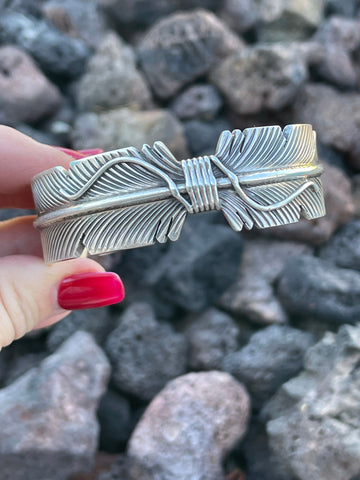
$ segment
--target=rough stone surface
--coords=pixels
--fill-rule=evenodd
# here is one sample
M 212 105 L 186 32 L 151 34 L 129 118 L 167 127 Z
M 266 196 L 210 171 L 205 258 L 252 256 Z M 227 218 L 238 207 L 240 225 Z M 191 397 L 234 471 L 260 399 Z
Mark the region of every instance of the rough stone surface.
M 303 358 L 306 351 L 313 343 L 313 339 L 310 334 L 287 326 L 272 325 L 253 334 L 248 344 L 240 350 L 225 357 L 223 365 L 224 369 L 233 375 L 246 386 L 251 396 L 253 407 L 258 408 L 273 395 L 282 384 L 300 371 L 303 365 Z
M 311 221 L 304 219 L 297 223 L 272 228 L 267 230 L 261 231 L 261 233 L 285 239 L 298 241 L 316 245 L 321 245 L 327 242 L 338 228 L 349 221 L 354 211 L 354 204 L 351 192 L 351 182 L 345 173 L 337 167 L 329 165 L 324 163 L 324 172 L 322 176 L 322 181 L 324 189 L 324 193 L 326 212 L 325 216 L 315 220 Z
M 230 129 L 231 131 L 231 124 L 224 118 L 220 117 L 210 122 L 202 120 L 196 119 L 191 120 L 184 123 L 184 130 L 190 152 L 195 156 L 215 153 L 217 143 L 222 131 Z
M 329 262 L 309 255 L 301 255 L 291 259 L 286 263 L 278 285 L 278 294 L 284 306 L 290 313 L 302 317 L 311 317 L 331 323 L 355 323 L 360 316 L 360 304 L 359 300 L 360 290 L 360 272 L 336 267 Z
M 259 19 L 259 14 L 256 2 L 255 0 L 225 0 L 221 9 L 220 14 L 223 20 L 233 29 L 241 34 L 256 26 Z
M 335 234 L 326 245 L 322 247 L 319 253 L 320 257 L 331 262 L 339 267 L 347 268 L 356 270 L 360 270 L 360 220 L 355 220 L 350 222 Z
M 21 50 L 13 46 L 0 47 L 0 123 L 13 125 L 22 122 L 26 122 L 33 123 L 40 120 L 49 115 L 54 114 L 59 107 L 61 102 L 61 96 L 59 90 L 46 78 L 27 54 Z
M 152 145 L 156 141 L 160 140 L 164 142 L 173 153 L 175 155 L 181 158 L 186 158 L 187 154 L 187 149 L 182 126 L 170 111 L 164 110 L 136 111 L 126 108 L 119 108 L 111 111 L 97 114 L 95 113 L 86 113 L 78 116 L 75 123 L 73 134 L 73 144 L 76 149 L 101 148 L 105 151 L 123 147 L 134 146 L 141 149 L 145 143 Z
M 182 334 L 174 332 L 169 325 L 157 323 L 152 310 L 148 304 L 133 303 L 121 317 L 117 328 L 110 334 L 106 343 L 106 351 L 113 366 L 112 379 L 114 385 L 120 390 L 131 394 L 143 400 L 151 400 L 169 380 L 184 373 L 186 366 L 186 341 Z
M 284 108 L 293 101 L 299 89 L 307 79 L 307 67 L 304 56 L 301 54 L 301 50 L 293 46 L 282 44 L 260 45 L 243 49 L 225 59 L 222 63 L 213 69 L 210 76 L 211 81 L 224 95 L 231 109 L 240 114 L 252 114 L 260 112 L 262 109 L 277 110 Z
M 225 356 L 237 350 L 239 343 L 240 330 L 232 318 L 228 315 L 216 309 L 213 308 L 208 310 L 198 317 L 194 319 L 190 319 L 185 332 L 188 343 L 188 363 L 190 368 L 194 370 L 220 370 L 222 367 L 222 363 Z
M 151 101 L 151 96 L 144 79 L 136 67 L 134 53 L 130 45 L 126 45 L 116 33 L 109 33 L 104 38 L 93 56 L 87 66 L 87 71 L 80 81 L 78 87 L 78 104 L 81 109 L 90 111 L 95 110 L 108 109 L 120 106 L 132 106 L 140 108 L 149 106 Z
M 73 38 L 56 29 L 50 23 L 27 16 L 20 13 L 11 11 L 1 14 L 0 23 L 0 43 L 9 43 L 16 44 L 32 56 L 46 73 L 68 78 L 73 78 L 82 73 L 85 67 L 88 58 L 90 54 L 90 49 L 81 39 Z
M 242 41 L 235 35 L 212 13 L 199 9 L 188 13 L 177 13 L 159 21 L 150 29 L 141 42 L 138 49 L 138 53 L 140 64 L 146 75 L 149 82 L 157 96 L 161 98 L 170 98 L 185 85 L 191 81 L 206 73 L 221 59 L 233 52 L 242 48 Z
M 342 0 L 326 0 L 325 4 L 327 12 L 330 14 L 335 14 L 343 16 L 348 17 L 354 18 L 359 8 L 359 4 L 358 0 L 350 0 L 345 2 Z
M 283 465 L 288 468 L 290 474 L 301 480 L 326 480 L 330 478 L 336 480 L 351 480 L 360 473 L 360 426 L 359 422 L 360 412 L 359 394 L 360 382 L 360 326 L 341 326 L 337 335 L 328 332 L 320 342 L 307 351 L 304 371 L 297 377 L 284 384 L 267 407 L 266 415 L 271 419 L 267 424 L 267 429 L 270 439 L 270 445 Z
M 262 324 L 283 323 L 287 321 L 287 315 L 275 294 L 274 285 L 282 270 L 287 259 L 302 253 L 307 253 L 311 251 L 309 247 L 298 243 L 290 242 L 272 241 L 260 239 L 251 239 L 245 243 L 243 256 L 237 280 L 222 296 L 219 303 L 221 307 L 240 317 L 244 316 L 251 321 Z
M 222 100 L 217 90 L 214 86 L 207 84 L 198 84 L 188 88 L 177 97 L 176 97 L 171 106 L 171 108 L 177 117 L 183 120 L 198 118 L 206 120 L 211 120 L 215 117 L 222 105 Z
M 130 440 L 128 452 L 133 464 L 132 467 L 131 480 L 157 478 L 163 480 L 177 479 L 182 480 L 206 478 L 208 480 L 218 480 L 223 477 L 221 462 L 223 457 L 229 450 L 245 433 L 249 414 L 249 398 L 244 388 L 225 372 L 210 371 L 212 372 L 192 373 L 173 380 L 165 388 L 150 404 L 137 426 Z
M 0 420 L 1 426 L 0 451 L 1 477 L 21 480 L 30 478 L 64 480 L 72 473 L 89 469 L 97 446 L 98 425 L 95 415 L 97 404 L 104 391 L 109 373 L 109 364 L 105 356 L 89 334 L 81 331 L 74 335 L 54 354 L 44 360 L 38 368 L 32 369 L 9 386 L 0 391 Z

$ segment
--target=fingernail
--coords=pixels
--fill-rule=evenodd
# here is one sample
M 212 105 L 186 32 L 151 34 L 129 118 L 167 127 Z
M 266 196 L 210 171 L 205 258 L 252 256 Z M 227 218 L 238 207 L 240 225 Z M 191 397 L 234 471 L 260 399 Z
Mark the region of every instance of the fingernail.
M 80 152 L 86 156 L 96 155 L 102 153 L 103 151 L 103 149 L 97 148 L 93 149 L 89 149 L 81 150 L 78 151 Z
M 52 147 L 70 156 L 75 159 L 80 159 L 86 157 L 86 154 L 80 152 L 67 148 L 55 146 Z
M 110 272 L 99 273 L 97 272 L 88 272 L 90 273 L 75 274 L 65 278 L 60 282 L 58 290 L 58 303 L 60 307 L 66 310 L 75 310 L 100 307 L 117 303 L 124 299 L 125 293 L 123 283 L 117 274 Z

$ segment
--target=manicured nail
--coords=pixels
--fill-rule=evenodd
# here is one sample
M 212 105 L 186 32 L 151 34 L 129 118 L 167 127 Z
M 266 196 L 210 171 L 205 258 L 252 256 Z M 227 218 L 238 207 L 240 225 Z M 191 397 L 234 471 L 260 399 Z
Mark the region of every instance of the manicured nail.
M 103 151 L 103 149 L 97 148 L 93 148 L 95 149 L 90 149 L 80 150 L 78 151 L 86 156 L 96 155 L 102 153 Z
M 74 310 L 100 307 L 117 303 L 123 300 L 125 293 L 123 283 L 117 274 L 111 272 L 97 273 L 91 272 L 89 273 L 75 274 L 67 277 L 61 281 L 58 290 L 58 303 L 60 307 L 66 310 Z
M 67 148 L 55 146 L 52 147 L 70 156 L 75 159 L 80 159 L 86 157 L 87 155 L 83 153 Z

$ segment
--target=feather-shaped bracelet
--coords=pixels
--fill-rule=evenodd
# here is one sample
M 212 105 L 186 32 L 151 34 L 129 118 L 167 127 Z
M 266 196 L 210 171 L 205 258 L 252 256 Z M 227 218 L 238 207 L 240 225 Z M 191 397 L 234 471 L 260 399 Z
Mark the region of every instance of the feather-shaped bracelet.
M 221 210 L 232 228 L 237 231 L 255 226 L 263 228 L 297 222 L 302 216 L 310 220 L 325 215 L 323 191 L 320 176 L 323 170 L 317 159 L 316 136 L 310 124 L 287 125 L 283 130 L 278 126 L 255 127 L 243 130 L 225 131 L 220 136 L 215 154 L 179 161 L 162 142 L 157 142 L 151 147 L 145 144 L 141 151 L 131 147 L 96 155 L 72 162 L 68 170 L 62 167 L 56 167 L 38 174 L 31 183 L 38 216 L 34 225 L 40 230 L 45 260 L 49 263 L 81 256 L 104 254 L 119 250 L 141 247 L 178 239 L 187 215 L 210 210 Z

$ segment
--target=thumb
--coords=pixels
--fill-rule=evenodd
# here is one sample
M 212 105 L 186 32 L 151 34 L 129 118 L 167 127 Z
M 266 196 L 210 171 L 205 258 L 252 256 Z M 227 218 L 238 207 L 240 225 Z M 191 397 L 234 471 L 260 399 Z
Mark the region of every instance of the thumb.
M 115 303 L 122 300 L 124 296 L 124 290 L 120 279 L 115 273 L 106 273 L 101 265 L 90 259 L 82 258 L 46 265 L 40 258 L 23 255 L 2 257 L 0 261 L 0 349 L 31 330 L 35 327 L 48 325 L 66 316 L 71 309 L 90 308 Z

